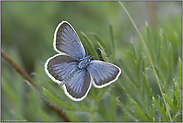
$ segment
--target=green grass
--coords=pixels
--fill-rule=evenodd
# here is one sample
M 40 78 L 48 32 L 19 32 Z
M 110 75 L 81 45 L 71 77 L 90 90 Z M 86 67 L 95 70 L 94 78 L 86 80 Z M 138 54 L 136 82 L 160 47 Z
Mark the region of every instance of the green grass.
M 136 27 L 137 22 L 133 18 L 133 5 L 137 3 L 129 2 L 122 2 L 127 9 L 126 13 L 123 7 L 117 2 L 63 2 L 62 9 L 71 8 L 80 6 L 83 7 L 93 16 L 97 13 L 100 17 L 87 26 L 87 18 L 85 21 L 83 16 L 89 16 L 80 10 L 81 15 L 79 15 L 83 21 L 79 22 L 80 25 L 85 24 L 84 31 L 80 32 L 79 27 L 76 23 L 76 30 L 83 44 L 85 44 L 84 39 L 86 40 L 86 44 L 89 54 L 96 57 L 100 51 L 104 61 L 116 64 L 122 69 L 122 74 L 116 82 L 102 89 L 98 89 L 92 86 L 90 91 L 85 99 L 80 102 L 76 102 L 69 99 L 64 93 L 63 89 L 49 78 L 44 71 L 44 62 L 50 57 L 57 53 L 52 49 L 52 40 L 55 26 L 62 20 L 55 19 L 56 25 L 47 25 L 48 27 L 42 27 L 39 32 L 41 36 L 41 40 L 46 40 L 38 45 L 31 46 L 31 41 L 35 42 L 39 42 L 39 38 L 34 41 L 32 36 L 31 38 L 23 38 L 27 44 L 18 42 L 21 47 L 20 49 L 13 45 L 8 45 L 8 41 L 13 39 L 17 42 L 17 39 L 12 37 L 6 37 L 6 25 L 2 25 L 2 48 L 21 68 L 26 70 L 32 78 L 36 87 L 24 79 L 17 71 L 13 70 L 11 65 L 2 57 L 1 64 L 2 68 L 1 85 L 2 92 L 1 103 L 2 104 L 1 115 L 1 120 L 14 120 L 35 121 L 39 122 L 44 121 L 94 121 L 92 122 L 106 121 L 115 122 L 113 121 L 124 122 L 134 121 L 143 122 L 181 122 L 182 120 L 182 44 L 181 39 L 182 35 L 180 13 L 173 15 L 174 19 L 173 22 L 169 17 L 158 20 L 158 28 L 151 27 L 144 19 L 142 28 Z M 52 15 L 55 10 L 60 7 L 58 2 L 45 2 L 42 7 L 48 8 L 52 11 L 47 11 L 40 23 L 48 20 L 44 18 Z M 130 30 L 124 30 L 116 26 L 120 15 L 126 18 L 124 28 Z M 104 11 L 108 12 L 110 21 L 105 28 L 101 20 L 103 16 Z M 26 20 L 26 13 L 20 14 L 13 14 L 12 12 L 16 13 L 17 11 L 11 11 L 11 15 L 16 15 L 15 22 L 19 19 L 18 16 L 22 16 Z M 1 5 L 10 5 L 12 8 L 21 5 L 18 1 L 11 5 L 5 2 Z M 27 45 L 34 49 L 32 52 L 28 52 L 30 49 L 25 50 L 26 56 L 22 53 Z M 40 3 L 29 2 L 29 5 L 34 6 L 36 5 L 40 7 Z M 113 10 L 115 13 L 118 9 L 119 17 L 112 16 Z M 2 23 L 4 24 L 7 17 L 2 13 L 3 19 Z M 111 6 L 118 7 L 111 11 L 108 10 Z M 71 18 L 66 13 L 62 19 Z M 29 10 L 29 8 L 22 8 L 20 7 L 18 11 L 23 10 Z M 75 28 L 75 23 L 72 18 L 71 25 Z M 132 40 L 123 41 L 123 36 Z M 68 13 L 72 13 L 72 9 L 68 9 Z M 32 23 L 35 27 L 41 25 Z M 132 34 L 130 28 L 134 28 Z M 98 56 L 93 59 L 101 59 Z M 112 57 L 105 57 L 110 54 Z M 90 13 L 90 9 L 95 11 Z M 100 33 L 100 29 L 105 31 Z M 21 4 L 27 5 L 26 2 Z M 96 22 L 98 26 L 94 26 Z M 36 19 L 31 20 L 36 22 Z M 126 14 L 128 11 L 130 15 Z M 75 17 L 76 21 L 79 19 Z M 28 23 L 31 23 L 30 19 Z M 6 8 L 5 10 L 10 10 Z

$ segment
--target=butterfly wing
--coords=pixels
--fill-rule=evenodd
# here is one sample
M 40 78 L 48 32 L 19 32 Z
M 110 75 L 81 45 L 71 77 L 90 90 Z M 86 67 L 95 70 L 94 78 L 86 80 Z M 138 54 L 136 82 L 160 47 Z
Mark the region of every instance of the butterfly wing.
M 78 60 L 79 59 L 83 58 L 84 56 L 85 58 L 85 53 L 84 48 L 76 32 L 72 26 L 66 21 L 62 21 L 57 27 L 54 34 L 54 40 L 53 45 L 55 50 L 59 53 L 64 53 L 69 55 Z
M 89 73 L 89 72 L 84 69 L 79 70 L 76 59 L 72 58 L 73 57 L 66 55 L 62 55 L 58 54 L 48 59 L 45 64 L 45 70 L 48 76 L 55 82 L 59 84 L 63 84 L 63 86 L 62 86 L 66 95 L 70 98 L 75 101 L 80 101 L 84 99 L 87 95 L 91 87 L 91 83 L 92 79 Z M 69 78 L 71 75 L 71 73 L 75 75 L 74 76 L 70 78 Z M 64 80 L 64 85 L 63 83 Z
M 80 101 L 84 99 L 87 95 L 91 87 L 91 80 L 92 82 L 91 78 L 92 79 L 89 73 L 89 72 L 84 69 L 80 69 L 82 70 L 78 70 L 76 75 L 69 81 L 63 85 L 63 88 L 66 95 L 70 98 L 75 101 Z
M 55 82 L 61 84 L 65 77 L 69 75 L 71 71 L 77 68 L 77 63 L 76 59 L 72 58 L 73 57 L 66 55 L 62 55 L 58 54 L 48 59 L 45 64 L 45 71 L 50 78 Z
M 112 83 L 117 80 L 119 76 L 121 73 L 121 69 L 115 65 L 110 63 L 94 60 L 92 61 L 91 61 L 87 68 L 87 69 L 91 75 L 93 79 L 93 85 L 97 88 L 101 88 L 106 86 Z

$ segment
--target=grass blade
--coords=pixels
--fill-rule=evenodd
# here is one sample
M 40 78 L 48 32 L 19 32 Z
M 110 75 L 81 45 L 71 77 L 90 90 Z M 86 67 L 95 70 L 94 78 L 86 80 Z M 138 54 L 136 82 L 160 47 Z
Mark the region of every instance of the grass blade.
M 168 69 L 167 74 L 167 78 L 166 82 L 167 80 L 167 85 L 168 87 L 172 85 L 171 82 L 172 84 L 172 80 L 173 76 L 172 78 L 173 74 L 173 56 L 171 43 L 169 47 L 168 58 Z
M 86 41 L 88 48 L 92 56 L 98 56 L 93 44 L 92 43 L 86 35 L 82 32 L 81 33 Z M 96 57 L 94 58 L 98 60 L 98 57 Z
M 27 84 L 31 87 L 32 90 L 33 88 L 33 92 L 34 90 L 37 94 L 46 99 L 49 100 L 49 98 L 44 94 L 40 91 L 28 81 L 26 79 Z
M 153 96 L 152 100 L 153 98 L 153 102 L 157 108 L 163 119 L 163 121 L 169 122 L 167 121 L 169 121 L 167 116 L 164 110 L 159 104 Z
M 75 107 L 67 105 L 66 104 L 62 102 L 51 94 L 47 89 L 43 88 L 43 90 L 46 96 L 51 100 L 57 105 L 61 108 L 67 110 L 75 110 Z
M 152 33 L 150 28 L 147 23 L 146 21 L 146 29 L 147 35 L 147 39 L 146 43 L 150 50 L 149 50 L 152 58 L 154 62 L 154 58 L 155 58 L 153 53 L 155 52 L 154 43 L 154 41 Z
M 144 120 L 141 121 L 147 121 L 145 122 L 151 121 L 149 119 L 144 113 L 141 109 L 137 104 L 136 102 L 132 100 L 132 102 L 137 113 L 138 114 L 142 117 L 140 118 Z
M 93 37 L 99 42 L 100 42 L 100 43 L 106 50 L 107 47 L 106 46 L 96 33 L 92 32 Z
M 110 25 L 110 40 L 111 38 L 110 43 L 110 47 L 111 53 L 113 56 L 114 59 L 115 51 L 115 46 L 114 41 L 113 28 L 111 24 Z
M 128 67 L 127 67 L 122 59 L 119 59 L 119 61 L 121 65 L 124 70 L 123 70 L 126 74 L 129 79 L 137 86 L 135 80 L 133 78 L 135 77 L 133 76 L 132 75 Z
M 152 91 L 152 89 L 150 89 L 149 84 L 147 81 L 147 79 L 145 75 L 143 73 L 143 79 L 144 77 L 143 83 L 144 81 L 143 85 L 144 83 L 144 87 L 146 90 L 146 92 L 148 96 L 148 100 L 150 104 L 153 94 Z
M 174 94 L 176 98 L 177 102 L 178 109 L 182 108 L 181 107 L 181 93 L 179 89 L 178 88 L 178 84 L 176 83 L 174 84 L 175 90 L 176 91 L 173 91 Z
M 173 112 L 173 116 L 171 117 L 174 117 L 178 111 L 178 110 L 173 103 L 170 98 L 170 97 L 165 94 L 164 95 L 166 100 L 168 104 L 172 110 Z
M 182 85 L 182 62 L 180 58 L 179 59 L 179 71 L 178 82 L 178 86 L 181 91 Z
M 97 42 L 100 48 L 99 50 L 100 50 L 102 57 L 105 62 L 108 62 L 109 61 L 106 56 L 107 55 L 102 45 L 98 42 Z
M 128 112 L 129 114 L 135 118 L 138 118 L 134 113 L 129 110 L 126 106 L 122 104 L 118 98 L 116 98 L 116 99 L 118 103 L 119 104 L 120 104 L 122 108 Z
M 153 112 L 153 108 L 152 110 L 151 106 L 149 106 L 149 112 L 150 118 L 152 121 L 154 117 Z

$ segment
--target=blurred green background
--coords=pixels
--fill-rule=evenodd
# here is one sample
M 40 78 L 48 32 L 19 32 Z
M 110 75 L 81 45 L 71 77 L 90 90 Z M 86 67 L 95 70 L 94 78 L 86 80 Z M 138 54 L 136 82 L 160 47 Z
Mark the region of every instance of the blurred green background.
M 80 2 L 82 1 L 76 2 L 35 2 L 1 1 L 1 48 L 17 63 L 27 72 L 33 77 L 40 78 L 34 80 L 36 85 L 41 88 L 46 86 L 49 91 L 56 89 L 59 90 L 53 94 L 57 96 L 65 94 L 60 91 L 56 85 L 48 78 L 44 72 L 44 62 L 50 57 L 57 53 L 53 50 L 53 38 L 54 32 L 57 26 L 61 21 L 66 20 L 74 27 L 83 43 L 83 37 L 80 32 L 81 31 L 85 33 L 90 38 L 96 47 L 97 42 L 91 35 L 94 31 L 106 45 L 110 39 L 110 35 L 109 26 L 112 25 L 116 50 L 115 58 L 116 56 L 115 64 L 119 64 L 117 58 L 127 60 L 130 56 L 126 55 L 129 50 L 131 41 L 133 41 L 136 47 L 138 53 L 142 52 L 142 44 L 139 40 L 139 38 L 135 29 L 125 12 L 117 1 L 109 2 L 111 1 L 103 2 Z M 15 70 L 1 57 L 1 83 L 1 120 L 10 120 L 23 119 L 27 121 L 62 121 L 63 119 L 58 116 L 55 112 L 43 104 L 39 96 L 38 96 L 31 90 L 27 84 Z M 160 31 L 161 28 L 166 35 L 172 35 L 175 29 L 178 35 L 182 34 L 181 6 L 182 6 L 181 2 L 123 2 L 123 3 L 131 15 L 143 35 L 145 32 L 145 23 L 147 22 L 156 36 Z M 123 103 L 128 98 L 122 88 L 115 82 L 110 90 L 115 92 L 115 96 L 119 96 Z M 154 78 L 150 77 L 152 84 L 149 84 L 154 88 L 153 92 L 155 97 L 160 93 Z M 178 71 L 177 63 L 178 57 L 182 56 L 180 53 L 174 52 L 174 61 L 175 67 L 174 72 Z M 118 118 L 114 121 L 122 121 L 122 111 L 117 104 L 118 112 L 117 110 Z M 82 117 L 83 114 L 71 113 L 72 117 L 81 117 L 82 121 L 88 121 L 87 117 Z M 174 46 L 174 38 L 169 38 L 174 49 L 178 48 Z M 47 116 L 44 115 L 43 112 L 47 112 Z M 105 117 L 102 121 L 108 121 Z M 179 45 L 179 49 L 181 52 L 181 45 Z M 123 79 L 123 70 L 121 78 Z M 47 117 L 47 120 L 43 119 Z M 154 73 L 149 73 L 150 75 Z

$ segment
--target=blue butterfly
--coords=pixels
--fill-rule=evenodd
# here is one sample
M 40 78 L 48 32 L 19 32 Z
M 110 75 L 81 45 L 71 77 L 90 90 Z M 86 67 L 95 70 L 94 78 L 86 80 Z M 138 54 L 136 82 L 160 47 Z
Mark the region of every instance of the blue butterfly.
M 85 51 L 83 46 L 76 32 L 72 26 L 66 21 L 62 21 L 57 27 L 54 34 L 54 39 L 53 46 L 55 50 L 59 53 L 48 59 L 45 64 L 45 71 L 48 76 L 55 82 L 61 85 L 62 86 L 65 93 L 69 98 L 75 101 L 80 101 L 84 99 L 87 95 L 91 87 L 92 82 L 96 88 L 101 88 L 106 86 L 116 81 L 121 73 L 121 69 L 115 65 L 110 63 L 105 62 L 96 60 L 91 60 L 92 56 L 85 56 Z

